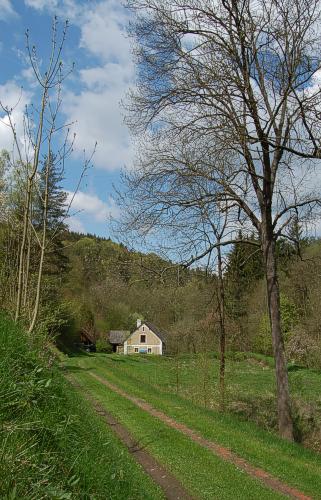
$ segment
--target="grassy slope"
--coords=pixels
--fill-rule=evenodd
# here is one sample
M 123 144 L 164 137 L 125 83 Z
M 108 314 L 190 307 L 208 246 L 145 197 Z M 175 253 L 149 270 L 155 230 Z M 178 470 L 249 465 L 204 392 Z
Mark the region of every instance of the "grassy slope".
M 248 422 L 244 422 L 233 416 L 224 416 L 217 412 L 203 408 L 172 392 L 175 384 L 167 382 L 170 378 L 173 383 L 173 373 L 170 375 L 171 371 L 175 372 L 174 362 L 160 358 L 128 357 L 96 355 L 85 358 L 74 358 L 69 360 L 68 365 L 85 369 L 78 372 L 86 383 L 93 387 L 93 383 L 86 370 L 91 370 L 107 378 L 132 394 L 142 397 L 178 420 L 201 432 L 204 436 L 230 448 L 254 464 L 263 468 L 292 485 L 297 487 L 316 498 L 321 498 L 321 457 L 297 445 L 290 444 Z M 107 398 L 108 390 L 102 387 L 98 390 L 96 383 L 96 391 L 100 392 L 101 396 Z M 159 383 L 161 390 L 157 389 Z M 123 418 L 120 411 L 119 416 Z
M 40 498 L 61 499 L 121 499 L 125 498 L 157 500 L 163 498 L 162 493 L 136 463 L 119 441 L 99 417 L 95 415 L 90 405 L 79 396 L 55 367 L 42 342 L 32 342 L 16 327 L 0 315 L 0 396 L 1 400 L 0 411 L 0 498 L 36 500 Z

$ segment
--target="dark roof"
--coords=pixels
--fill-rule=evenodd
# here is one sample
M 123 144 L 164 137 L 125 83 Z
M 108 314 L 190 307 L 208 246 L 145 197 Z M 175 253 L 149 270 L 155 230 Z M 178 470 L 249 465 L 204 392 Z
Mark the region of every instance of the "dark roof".
M 159 329 L 157 326 L 150 322 L 144 322 L 141 324 L 144 324 L 159 337 L 160 340 L 165 343 L 166 341 L 167 333 L 164 331 Z
M 129 337 L 130 333 L 130 331 L 126 331 L 120 330 L 121 331 L 115 330 L 111 330 L 108 335 L 109 341 L 111 344 L 123 344 L 125 340 Z

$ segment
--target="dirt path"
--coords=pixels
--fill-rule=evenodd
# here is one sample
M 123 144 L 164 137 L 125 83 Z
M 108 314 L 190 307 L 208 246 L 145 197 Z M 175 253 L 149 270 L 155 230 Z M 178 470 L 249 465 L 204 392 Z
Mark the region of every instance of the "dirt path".
M 156 409 L 146 402 L 127 393 L 115 385 L 103 378 L 89 371 L 90 375 L 116 393 L 130 401 L 151 415 L 159 419 L 170 427 L 175 429 L 181 432 L 197 443 L 213 452 L 218 457 L 233 464 L 238 468 L 242 470 L 252 477 L 259 480 L 272 490 L 294 499 L 305 500 L 313 500 L 302 492 L 284 483 L 280 480 L 262 469 L 254 466 L 228 449 L 204 438 L 197 432 L 191 429 L 185 425 L 176 421 L 159 410 Z
M 71 384 L 77 389 L 81 390 L 85 398 L 91 403 L 97 414 L 99 414 L 127 448 L 134 458 L 142 467 L 147 474 L 153 479 L 155 483 L 159 485 L 163 491 L 167 500 L 195 500 L 184 488 L 177 478 L 170 473 L 161 465 L 135 440 L 126 428 L 122 425 L 89 393 L 84 386 L 80 385 L 72 376 L 68 375 L 67 377 Z

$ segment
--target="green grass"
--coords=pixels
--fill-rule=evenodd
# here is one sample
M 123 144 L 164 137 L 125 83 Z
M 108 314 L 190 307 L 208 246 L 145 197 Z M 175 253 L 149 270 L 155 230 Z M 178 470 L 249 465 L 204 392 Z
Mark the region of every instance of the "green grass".
M 146 383 L 155 386 L 159 390 L 177 395 L 190 401 L 194 404 L 215 410 L 219 410 L 219 395 L 218 384 L 219 360 L 213 355 L 206 354 L 194 356 L 188 355 L 177 358 L 157 357 L 149 358 L 134 356 L 124 362 L 123 358 L 109 355 L 107 359 L 114 372 L 135 378 L 139 384 Z M 228 359 L 226 365 L 226 410 L 247 420 L 251 420 L 267 430 L 277 430 L 277 416 L 275 392 L 275 378 L 273 362 L 272 358 L 251 354 L 246 357 L 234 354 L 232 359 Z M 321 451 L 321 395 L 320 391 L 321 383 L 321 373 L 310 370 L 290 367 L 289 374 L 297 438 L 307 446 Z
M 199 404 L 187 397 L 185 391 L 177 393 L 173 388 L 175 379 L 175 361 L 164 358 L 131 357 L 96 355 L 83 358 L 71 358 L 67 363 L 71 370 L 74 366 L 85 369 L 79 372 L 83 380 L 93 388 L 93 383 L 87 370 L 90 370 L 106 378 L 128 392 L 143 398 L 177 420 L 200 432 L 205 437 L 228 447 L 254 464 L 265 469 L 277 477 L 311 495 L 315 498 L 321 498 L 321 456 L 296 444 L 289 443 L 278 438 L 274 433 L 263 430 L 253 423 L 242 420 L 230 414 L 224 415 L 214 410 L 202 407 L 201 399 Z M 107 399 L 108 390 L 102 386 L 100 390 Z M 187 372 L 186 365 L 191 363 L 192 359 L 188 358 L 183 361 Z M 184 382 L 187 387 L 187 379 L 191 380 L 191 374 L 185 375 Z M 252 365 L 247 370 L 247 374 L 253 370 Z M 266 369 L 261 375 L 264 380 Z M 271 371 L 267 377 L 272 376 Z
M 234 498 L 255 499 L 259 498 L 266 499 L 276 499 L 284 497 L 262 486 L 260 482 L 249 477 L 229 463 L 223 461 L 207 450 L 192 441 L 187 437 L 146 413 L 127 400 L 109 390 L 98 381 L 93 378 L 86 371 L 77 373 L 77 378 L 90 393 L 124 425 L 128 428 L 141 445 L 151 453 L 163 464 L 198 498 L 228 500 Z
M 162 492 L 142 470 L 118 439 L 89 405 L 64 378 L 52 359 L 52 350 L 40 339 L 27 337 L 21 330 L 0 314 L 0 498 L 11 500 L 66 499 L 122 499 L 126 498 L 156 500 L 163 498 Z

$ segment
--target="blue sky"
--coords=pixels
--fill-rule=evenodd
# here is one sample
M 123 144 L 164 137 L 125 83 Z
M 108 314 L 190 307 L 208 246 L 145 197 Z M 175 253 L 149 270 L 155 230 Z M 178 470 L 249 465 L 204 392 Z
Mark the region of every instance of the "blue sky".
M 53 16 L 57 15 L 62 24 L 68 18 L 70 25 L 63 58 L 66 66 L 75 62 L 75 70 L 64 84 L 63 101 L 64 114 L 60 119 L 66 123 L 75 122 L 73 129 L 76 134 L 76 141 L 73 155 L 68 161 L 64 186 L 70 194 L 74 191 L 81 168 L 84 148 L 90 154 L 97 140 L 98 145 L 92 166 L 75 197 L 70 225 L 72 229 L 89 232 L 109 237 L 108 214 L 117 215 L 118 210 L 112 198 L 114 184 L 119 184 L 120 169 L 131 164 L 133 154 L 129 134 L 124 124 L 119 104 L 134 79 L 134 70 L 130 50 L 130 42 L 123 33 L 128 20 L 128 12 L 115 0 L 0 0 L 0 101 L 7 106 L 16 105 L 13 114 L 17 129 L 22 138 L 22 121 L 24 106 L 37 101 L 37 95 L 27 59 L 25 47 L 25 30 L 29 29 L 31 41 L 37 48 L 40 58 L 45 61 L 50 45 L 51 27 Z M 12 138 L 7 126 L 1 121 L 0 126 L 0 148 L 12 149 Z

